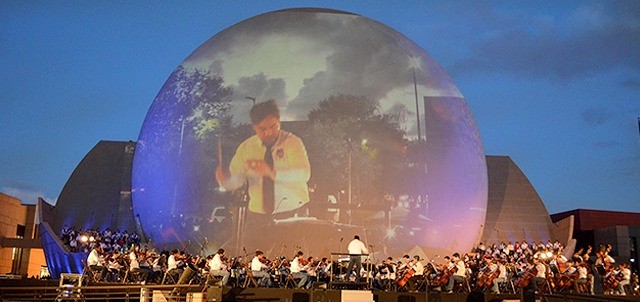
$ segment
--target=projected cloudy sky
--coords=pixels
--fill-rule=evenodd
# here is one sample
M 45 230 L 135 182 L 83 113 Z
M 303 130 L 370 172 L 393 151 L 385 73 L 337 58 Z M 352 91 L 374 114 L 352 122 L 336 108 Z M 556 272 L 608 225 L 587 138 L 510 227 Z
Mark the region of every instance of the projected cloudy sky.
M 386 252 L 406 251 L 415 247 L 469 250 L 476 237 L 484 222 L 487 194 L 487 173 L 481 141 L 471 113 L 454 83 L 429 55 L 399 33 L 375 21 L 353 14 L 322 10 L 288 10 L 257 16 L 224 30 L 199 47 L 172 73 L 153 103 L 141 130 L 133 166 L 133 194 L 134 214 L 139 215 L 147 233 L 156 244 L 193 241 L 201 242 L 206 235 L 213 244 L 237 252 L 243 247 L 266 249 L 270 254 L 285 246 L 298 246 L 315 254 L 339 250 L 340 238 L 362 235 L 368 243 L 381 247 Z M 311 187 L 309 215 L 300 221 L 270 222 L 251 231 L 251 225 L 258 220 L 253 216 L 247 216 L 245 225 L 232 223 L 244 220 L 240 210 L 247 205 L 240 188 L 234 192 L 220 192 L 212 174 L 218 162 L 217 142 L 224 139 L 221 156 L 230 158 L 239 143 L 251 134 L 247 114 L 253 103 L 248 96 L 259 102 L 275 98 L 282 112 L 283 128 L 303 138 L 311 166 L 311 180 L 302 179 L 303 185 Z M 419 143 L 415 111 L 416 101 L 420 102 L 422 126 Z M 295 196 L 285 196 L 276 205 L 276 209 L 288 200 Z M 235 238 L 239 232 L 245 238 Z
M 412 1 L 399 4 L 386 1 L 322 1 L 323 7 L 349 11 L 381 22 L 401 32 L 430 53 L 452 77 L 466 98 L 477 120 L 487 154 L 511 156 L 527 175 L 552 213 L 577 208 L 640 211 L 640 142 L 636 117 L 640 114 L 638 95 L 640 91 L 640 20 L 640 4 L 636 1 L 556 1 L 521 3 L 462 1 Z M 284 8 L 318 6 L 318 1 L 229 1 L 178 3 L 104 3 L 4 1 L 0 10 L 0 107 L 0 139 L 0 191 L 22 198 L 24 202 L 34 202 L 37 195 L 54 201 L 68 177 L 81 159 L 100 140 L 136 140 L 146 112 L 166 78 L 185 57 L 212 35 L 233 24 L 262 13 Z M 291 78 L 285 89 L 292 89 L 297 85 Z

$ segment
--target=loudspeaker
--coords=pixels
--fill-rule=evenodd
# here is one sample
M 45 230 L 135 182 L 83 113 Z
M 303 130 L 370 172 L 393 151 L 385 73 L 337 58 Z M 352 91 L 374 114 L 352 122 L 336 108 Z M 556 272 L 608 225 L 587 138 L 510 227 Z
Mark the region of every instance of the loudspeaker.
M 397 299 L 398 302 L 416 302 L 416 297 L 409 295 L 399 295 Z
M 294 292 L 292 296 L 292 302 L 311 302 L 310 300 L 310 296 L 308 293 L 304 292 Z
M 206 296 L 206 301 L 213 302 L 217 302 L 222 301 L 222 288 L 220 287 L 210 287 L 207 289 Z
M 535 293 L 532 287 L 527 287 L 525 288 L 524 288 L 522 293 L 522 297 L 521 301 L 524 302 L 534 302 L 536 301 L 535 297 Z
M 437 292 L 431 292 L 427 294 L 427 301 L 430 302 L 440 302 L 441 300 L 441 294 Z

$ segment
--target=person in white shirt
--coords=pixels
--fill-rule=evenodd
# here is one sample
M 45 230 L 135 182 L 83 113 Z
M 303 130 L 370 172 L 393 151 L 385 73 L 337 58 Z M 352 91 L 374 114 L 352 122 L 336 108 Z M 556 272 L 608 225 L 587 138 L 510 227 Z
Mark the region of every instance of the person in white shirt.
M 452 262 L 453 262 L 456 268 L 456 270 L 449 280 L 448 284 L 446 285 L 445 290 L 446 291 L 450 293 L 452 292 L 455 282 L 463 282 L 463 281 L 466 276 L 466 266 L 464 262 L 460 257 L 459 253 L 455 253 L 451 256 L 453 256 Z
M 100 276 L 100 280 L 104 279 L 106 275 L 107 269 L 104 265 L 102 258 L 101 260 L 100 251 L 101 249 L 99 244 L 95 244 L 87 259 L 87 264 L 92 271 Z
M 537 272 L 533 280 L 533 285 L 534 291 L 537 291 L 538 289 L 539 284 L 543 284 L 546 283 L 546 278 L 547 274 L 546 269 L 546 265 L 537 258 L 535 256 L 533 259 L 535 267 Z
M 500 294 L 499 289 L 500 283 L 505 283 L 507 280 L 507 272 L 506 267 L 503 262 L 502 260 L 497 260 L 495 265 L 496 265 L 499 272 L 498 276 L 495 278 L 493 280 L 491 292 L 496 294 Z
M 374 283 L 373 287 L 380 290 L 385 290 L 388 286 L 391 281 L 396 279 L 396 267 L 393 261 L 392 257 L 389 257 L 380 264 L 378 268 L 378 272 L 374 279 Z
M 227 265 L 224 263 L 223 259 L 225 252 L 221 247 L 209 262 L 210 272 L 211 276 L 222 276 L 222 284 L 223 286 L 227 285 L 230 275 Z
M 183 269 L 179 266 L 183 263 L 180 259 L 180 254 L 178 250 L 174 249 L 171 253 L 167 260 L 167 271 L 168 273 L 176 282 L 183 272 Z
M 622 280 L 620 280 L 618 287 L 616 290 L 618 294 L 622 295 L 626 295 L 626 293 L 624 289 L 624 286 L 630 284 L 631 275 L 631 271 L 628 264 L 624 263 L 620 263 L 620 272 L 622 276 Z
M 347 270 L 347 274 L 344 281 L 349 281 L 351 276 L 352 272 L 360 272 L 362 267 L 362 254 L 368 254 L 368 251 L 365 245 L 360 239 L 359 235 L 355 235 L 353 240 L 349 243 L 347 248 L 349 253 L 350 259 Z M 358 274 L 356 274 L 356 282 L 359 281 Z
M 265 287 L 271 287 L 273 283 L 272 284 L 271 275 L 267 271 L 269 267 L 262 262 L 264 258 L 264 254 L 261 250 L 256 251 L 256 256 L 252 260 L 251 265 L 251 269 L 252 273 L 255 278 L 259 278 L 259 285 Z
M 307 289 L 311 288 L 311 279 L 309 278 L 309 274 L 305 271 L 303 271 L 303 265 L 302 263 L 304 260 L 302 251 L 299 251 L 293 259 L 290 264 L 290 268 L 291 276 L 295 279 L 300 279 L 297 285 L 298 288 L 307 288 Z
M 578 272 L 578 278 L 574 281 L 574 285 L 576 292 L 580 293 L 581 292 L 580 287 L 580 285 L 587 285 L 589 281 L 588 276 L 588 270 L 585 264 L 578 258 L 577 257 L 575 264 L 576 264 L 576 268 Z
M 422 279 L 424 278 L 424 265 L 420 262 L 420 258 L 419 255 L 414 255 L 412 262 L 412 267 L 415 271 L 408 281 L 409 285 L 411 291 L 416 291 L 417 287 L 417 283 Z
M 122 266 L 119 261 L 120 259 L 120 255 L 118 251 L 114 250 L 112 255 L 109 259 L 107 263 L 107 267 L 109 275 L 107 279 L 110 281 L 117 281 L 118 277 L 118 274 L 122 268 Z

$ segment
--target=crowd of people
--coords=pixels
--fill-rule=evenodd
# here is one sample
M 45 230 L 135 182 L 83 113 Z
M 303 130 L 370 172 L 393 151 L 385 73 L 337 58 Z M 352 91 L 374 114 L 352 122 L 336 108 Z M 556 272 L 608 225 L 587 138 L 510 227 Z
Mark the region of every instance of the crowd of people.
M 104 253 L 109 253 L 113 251 L 124 252 L 128 250 L 133 245 L 139 245 L 141 240 L 140 236 L 135 232 L 130 233 L 126 230 L 121 231 L 117 230 L 113 231 L 109 228 L 105 228 L 102 232 L 98 229 L 88 229 L 80 230 L 75 227 L 63 226 L 60 237 L 65 247 L 71 252 L 90 252 L 95 245 L 99 245 Z
M 501 243 L 486 246 L 481 243 L 471 251 L 462 255 L 456 253 L 439 258 L 428 260 L 416 255 L 403 255 L 399 261 L 390 256 L 378 261 L 372 261 L 364 244 L 355 236 L 348 246 L 349 258 L 333 261 L 325 257 L 320 259 L 297 251 L 292 258 L 282 256 L 269 260 L 263 251 L 256 251 L 254 257 L 228 257 L 224 249 L 218 249 L 215 254 L 207 256 L 189 255 L 177 250 L 158 252 L 149 249 L 145 250 L 134 244 L 125 254 L 114 248 L 109 254 L 103 250 L 100 243 L 95 245 L 86 262 L 96 281 L 156 283 L 160 284 L 177 283 L 216 284 L 234 287 L 288 287 L 311 288 L 313 283 L 336 285 L 354 283 L 373 290 L 394 291 L 440 291 L 445 293 L 478 291 L 490 293 L 516 293 L 529 289 L 541 293 L 573 292 L 583 294 L 594 294 L 594 286 L 598 281 L 603 286 L 605 293 L 618 295 L 639 294 L 637 278 L 626 263 L 617 264 L 610 254 L 611 246 L 601 246 L 595 254 L 591 248 L 581 249 L 568 258 L 563 254 L 564 248 L 558 241 Z

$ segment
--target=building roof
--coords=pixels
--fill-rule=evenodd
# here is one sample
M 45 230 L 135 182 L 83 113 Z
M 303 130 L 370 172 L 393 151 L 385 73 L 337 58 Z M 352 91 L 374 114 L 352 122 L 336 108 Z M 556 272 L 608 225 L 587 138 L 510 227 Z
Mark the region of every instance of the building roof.
M 551 215 L 552 222 L 556 222 L 573 215 L 575 220 L 575 231 L 587 231 L 604 228 L 615 226 L 640 226 L 640 213 L 601 210 L 581 209 L 576 209 L 559 213 Z

